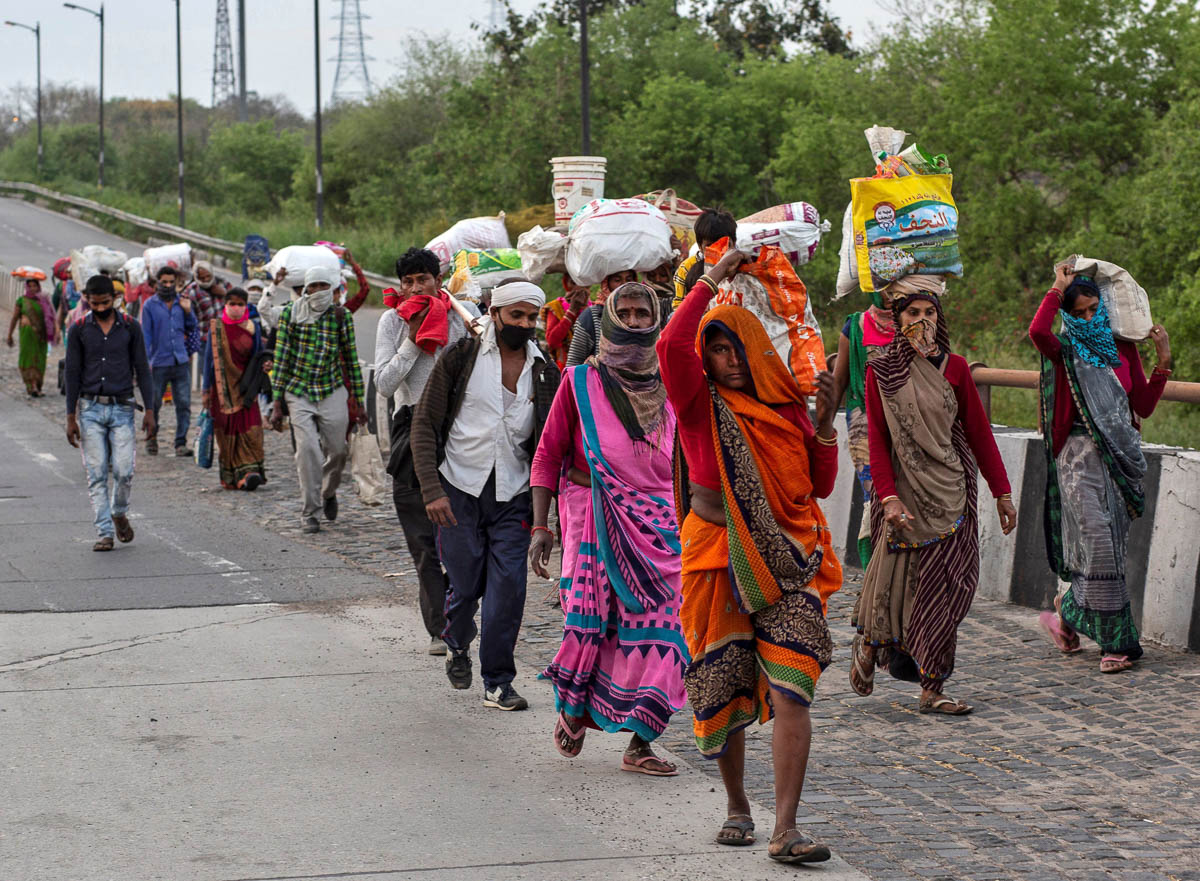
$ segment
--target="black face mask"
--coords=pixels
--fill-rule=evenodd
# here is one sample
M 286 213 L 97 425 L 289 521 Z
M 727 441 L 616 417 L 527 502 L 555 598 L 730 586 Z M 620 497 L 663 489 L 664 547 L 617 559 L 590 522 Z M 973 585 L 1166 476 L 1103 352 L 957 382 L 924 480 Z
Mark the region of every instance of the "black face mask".
M 524 348 L 533 337 L 535 331 L 535 327 L 522 327 L 514 325 L 499 324 L 497 331 L 498 336 L 508 348 L 515 350 Z
M 107 321 L 113 315 L 114 309 L 111 305 L 108 309 L 102 311 L 93 309 L 92 313 L 98 321 Z
M 176 293 L 174 285 L 168 287 L 160 283 L 157 288 L 157 295 L 164 300 L 168 301 L 174 298 Z

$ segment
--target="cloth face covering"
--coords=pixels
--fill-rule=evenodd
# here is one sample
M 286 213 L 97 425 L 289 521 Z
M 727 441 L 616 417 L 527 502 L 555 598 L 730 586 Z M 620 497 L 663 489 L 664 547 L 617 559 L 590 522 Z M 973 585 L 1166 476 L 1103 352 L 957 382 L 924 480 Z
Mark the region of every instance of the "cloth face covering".
M 448 343 L 450 302 L 449 295 L 444 291 L 440 290 L 432 296 L 423 294 L 393 299 L 394 307 L 401 318 L 407 321 L 424 310 L 429 309 L 415 336 L 414 343 L 427 353 L 432 354 Z
M 1063 328 L 1070 339 L 1078 356 L 1087 363 L 1099 367 L 1117 367 L 1121 363 L 1112 331 L 1104 298 L 1098 297 L 1099 301 L 1095 313 L 1090 321 L 1075 317 L 1060 308 L 1060 313 L 1063 323 Z M 1095 289 L 1094 285 L 1089 285 L 1089 292 Z M 1098 296 L 1098 292 L 1092 295 Z
M 937 327 L 935 322 L 927 318 L 921 318 L 902 328 L 901 332 L 921 357 L 927 358 L 937 354 L 939 350 L 937 339 Z
M 222 321 L 227 325 L 234 325 L 239 324 L 245 320 L 248 306 L 233 306 L 227 303 L 224 308 L 221 314 Z M 232 316 L 230 312 L 231 307 L 237 310 L 236 316 Z
M 666 391 L 661 381 L 658 358 L 655 347 L 660 331 L 659 301 L 653 290 L 645 284 L 634 282 L 619 286 L 604 302 L 597 353 L 586 362 L 598 370 L 606 396 L 632 441 L 654 444 L 651 440 L 663 422 Z M 652 313 L 652 324 L 646 328 L 633 329 L 623 324 L 617 315 L 618 301 L 636 295 L 646 301 Z

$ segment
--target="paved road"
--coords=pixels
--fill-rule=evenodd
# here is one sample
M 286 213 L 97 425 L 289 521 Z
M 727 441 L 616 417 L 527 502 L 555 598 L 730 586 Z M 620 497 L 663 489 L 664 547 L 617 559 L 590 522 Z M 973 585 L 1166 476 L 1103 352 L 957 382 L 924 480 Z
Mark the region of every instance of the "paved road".
M 55 260 L 68 254 L 71 249 L 91 244 L 100 244 L 123 251 L 132 256 L 140 254 L 146 246 L 114 235 L 83 221 L 10 197 L 0 197 L 0 265 L 11 268 L 24 264 L 37 265 L 48 271 Z M 368 307 L 359 310 L 355 317 L 355 326 L 360 358 L 368 363 L 373 362 L 376 325 L 382 310 Z M 222 272 L 223 276 L 233 280 L 236 276 Z

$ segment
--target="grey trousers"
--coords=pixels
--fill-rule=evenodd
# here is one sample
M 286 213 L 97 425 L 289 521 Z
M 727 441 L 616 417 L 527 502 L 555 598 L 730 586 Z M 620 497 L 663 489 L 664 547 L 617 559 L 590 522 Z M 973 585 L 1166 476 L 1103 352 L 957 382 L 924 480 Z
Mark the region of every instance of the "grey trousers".
M 339 487 L 348 454 L 347 432 L 349 423 L 348 392 L 344 387 L 340 387 L 331 394 L 317 403 L 289 392 L 285 394 L 296 445 L 295 459 L 303 500 L 302 519 L 317 517 L 323 507 L 324 500 L 334 495 Z

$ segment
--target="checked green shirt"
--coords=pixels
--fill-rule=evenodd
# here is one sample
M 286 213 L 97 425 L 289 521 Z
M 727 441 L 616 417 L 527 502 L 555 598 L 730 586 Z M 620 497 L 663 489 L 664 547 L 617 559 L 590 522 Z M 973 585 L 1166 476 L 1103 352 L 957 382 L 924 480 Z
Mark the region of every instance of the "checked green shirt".
M 361 405 L 364 400 L 364 385 L 357 354 L 353 322 L 349 312 L 340 307 L 330 307 L 314 324 L 293 324 L 291 317 L 293 305 L 289 303 L 282 311 L 278 325 L 272 383 L 277 392 L 288 392 L 315 402 L 323 400 L 344 384 L 342 365 L 345 365 L 352 399 Z

